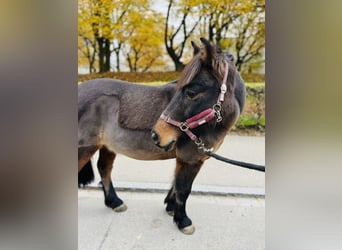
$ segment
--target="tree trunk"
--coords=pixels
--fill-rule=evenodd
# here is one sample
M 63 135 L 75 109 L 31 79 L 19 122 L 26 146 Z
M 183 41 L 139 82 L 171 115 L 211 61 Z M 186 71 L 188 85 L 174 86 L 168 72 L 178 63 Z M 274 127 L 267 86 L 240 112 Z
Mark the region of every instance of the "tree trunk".
M 120 52 L 118 49 L 116 52 L 115 50 L 116 58 L 116 71 L 119 72 L 120 72 L 120 61 L 119 52 Z
M 95 73 L 96 71 L 95 67 L 94 66 L 94 61 L 91 61 L 89 67 L 89 72 L 91 73 Z
M 104 47 L 105 53 L 105 59 L 104 72 L 109 72 L 110 70 L 110 60 L 111 56 L 110 45 L 110 41 L 109 39 L 105 39 L 105 49 Z
M 127 52 L 126 57 L 126 59 L 131 73 L 132 71 L 133 73 L 133 68 L 131 59 L 129 54 Z
M 101 73 L 110 71 L 110 58 L 111 54 L 110 47 L 110 42 L 108 39 L 101 37 L 97 38 L 97 39 L 99 51 L 99 72 Z
M 243 61 L 244 60 L 240 60 L 242 59 L 237 55 L 236 65 L 235 63 L 235 65 L 237 70 L 240 72 L 242 67 Z
M 182 62 L 178 61 L 174 61 L 175 66 L 175 70 L 178 72 L 182 71 L 183 70 L 185 66 Z
M 104 57 L 103 42 L 103 38 L 101 37 L 97 37 L 99 38 L 96 38 L 98 45 L 98 50 L 99 66 L 99 71 L 100 73 L 104 72 L 103 66 L 104 64 Z

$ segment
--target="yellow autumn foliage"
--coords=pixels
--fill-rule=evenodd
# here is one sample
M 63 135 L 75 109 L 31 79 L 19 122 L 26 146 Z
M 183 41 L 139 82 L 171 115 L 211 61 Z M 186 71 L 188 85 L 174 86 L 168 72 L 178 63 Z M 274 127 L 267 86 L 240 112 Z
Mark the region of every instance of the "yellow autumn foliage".
M 78 45 L 79 65 L 85 66 L 91 63 L 94 71 L 99 61 L 99 44 L 96 40 L 103 39 L 110 42 L 109 51 L 112 55 L 111 66 L 116 65 L 116 71 L 120 71 L 120 65 L 126 65 L 130 71 L 140 72 L 166 68 L 166 65 L 172 64 L 172 60 L 165 47 L 174 51 L 181 61 L 185 63 L 191 58 L 192 52 L 190 41 L 194 40 L 198 42 L 200 37 L 207 37 L 210 41 L 220 44 L 222 48 L 234 54 L 241 64 L 250 64 L 258 58 L 262 60 L 264 56 L 262 52 L 265 46 L 265 0 L 168 0 L 172 5 L 169 18 L 171 20 L 166 20 L 166 16 L 152 8 L 153 0 L 78 0 Z M 166 37 L 169 41 L 168 45 L 165 44 L 164 35 L 166 31 L 165 25 L 168 21 L 168 27 Z M 174 36 L 171 47 L 170 40 Z M 185 14 L 186 18 L 182 20 Z

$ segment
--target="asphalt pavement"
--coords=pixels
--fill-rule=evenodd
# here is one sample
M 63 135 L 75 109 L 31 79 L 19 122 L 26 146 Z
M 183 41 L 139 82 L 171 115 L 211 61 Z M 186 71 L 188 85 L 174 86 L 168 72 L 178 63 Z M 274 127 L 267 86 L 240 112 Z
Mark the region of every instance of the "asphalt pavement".
M 207 160 L 195 180 L 192 192 L 187 203 L 187 212 L 196 228 L 194 235 L 185 235 L 180 232 L 165 211 L 163 201 L 172 180 L 176 160 L 152 161 L 138 161 L 119 155 L 115 161 L 112 176 L 118 194 L 128 207 L 128 211 L 117 213 L 104 206 L 103 195 L 98 185 L 99 177 L 96 172 L 96 181 L 89 187 L 78 191 L 78 237 L 79 249 L 117 249 L 121 250 L 132 249 L 197 249 L 214 249 L 250 250 L 265 249 L 265 173 L 244 169 L 211 159 Z M 258 164 L 265 164 L 265 138 L 248 136 L 227 136 L 223 144 L 217 153 L 236 160 L 250 162 Z M 92 161 L 96 163 L 97 158 L 96 154 Z
M 78 198 L 78 250 L 122 250 L 137 249 L 160 250 L 222 250 L 254 250 L 265 249 L 265 206 L 264 199 L 258 198 L 247 198 L 201 195 L 190 195 L 187 204 L 187 212 L 196 229 L 193 235 L 186 235 L 180 232 L 168 214 L 164 211 L 163 201 L 165 194 L 146 192 L 120 192 L 120 196 L 129 208 L 125 212 L 117 213 L 104 206 L 102 192 L 94 190 L 80 190 Z
M 213 159 L 210 159 L 205 162 L 195 180 L 193 186 L 193 191 L 197 191 L 239 194 L 265 195 L 265 173 L 238 167 Z M 129 158 L 122 155 L 118 155 L 114 163 L 114 167 L 112 173 L 112 179 L 116 188 L 119 190 L 134 189 L 153 190 L 160 189 L 158 190 L 168 189 L 173 179 L 175 164 L 175 160 L 141 161 Z M 217 152 L 217 154 L 236 160 L 248 162 L 263 165 L 265 164 L 265 137 L 251 136 L 227 136 L 223 144 Z M 100 177 L 95 169 L 95 181 L 89 186 L 94 187 L 99 187 Z M 93 166 L 96 166 L 98 155 L 97 154 L 92 158 Z

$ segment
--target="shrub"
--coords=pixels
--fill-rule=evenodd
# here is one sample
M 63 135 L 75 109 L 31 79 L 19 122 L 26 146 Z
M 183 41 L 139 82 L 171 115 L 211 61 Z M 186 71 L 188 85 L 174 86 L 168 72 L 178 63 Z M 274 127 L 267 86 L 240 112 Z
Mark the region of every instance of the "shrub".
M 246 104 L 244 110 L 241 115 L 239 119 L 235 125 L 233 131 L 249 130 L 253 130 L 259 132 L 265 132 L 266 125 L 265 112 L 265 85 L 260 83 L 255 84 L 246 84 L 246 91 L 247 89 L 246 97 Z

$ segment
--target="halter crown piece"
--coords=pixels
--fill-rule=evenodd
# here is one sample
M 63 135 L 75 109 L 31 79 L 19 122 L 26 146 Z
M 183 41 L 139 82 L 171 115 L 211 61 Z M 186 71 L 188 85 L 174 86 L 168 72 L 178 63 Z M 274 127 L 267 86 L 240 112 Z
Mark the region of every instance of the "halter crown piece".
M 163 112 L 159 118 L 170 124 L 177 127 L 182 131 L 186 133 L 192 141 L 196 144 L 199 149 L 203 149 L 205 151 L 211 151 L 204 147 L 204 144 L 201 139 L 192 133 L 191 129 L 195 128 L 201 125 L 209 122 L 216 117 L 216 120 L 218 123 L 222 121 L 221 111 L 222 109 L 222 103 L 224 100 L 225 94 L 227 91 L 227 87 L 226 83 L 228 75 L 228 67 L 229 67 L 227 62 L 225 62 L 225 72 L 223 80 L 221 84 L 221 90 L 218 98 L 217 103 L 214 104 L 212 108 L 209 108 L 201 112 L 196 115 L 189 118 L 184 122 L 179 122 L 174 120 Z

